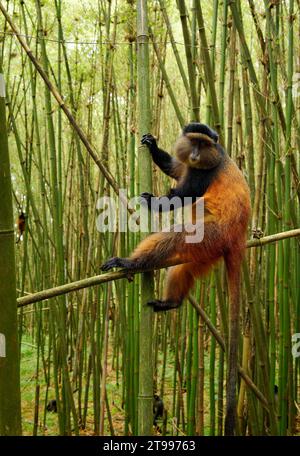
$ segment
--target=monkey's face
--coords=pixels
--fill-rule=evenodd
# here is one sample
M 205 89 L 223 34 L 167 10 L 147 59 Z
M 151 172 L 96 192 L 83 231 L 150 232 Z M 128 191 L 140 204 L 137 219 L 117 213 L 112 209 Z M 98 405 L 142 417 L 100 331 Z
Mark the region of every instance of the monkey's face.
M 200 133 L 195 133 L 189 132 L 180 137 L 175 145 L 175 150 L 177 158 L 188 167 L 202 169 L 210 169 L 216 167 L 221 162 L 222 158 L 221 154 L 217 147 L 215 142 L 207 135 Z

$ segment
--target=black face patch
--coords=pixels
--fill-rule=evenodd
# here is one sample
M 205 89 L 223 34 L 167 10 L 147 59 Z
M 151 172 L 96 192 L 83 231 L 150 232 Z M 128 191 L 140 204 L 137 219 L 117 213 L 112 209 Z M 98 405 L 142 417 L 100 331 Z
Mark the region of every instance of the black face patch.
M 179 138 L 174 147 L 177 159 L 189 167 L 206 170 L 217 167 L 222 161 L 224 156 L 224 152 L 221 146 L 206 135 L 202 133 L 188 133 Z
M 227 162 L 226 157 L 222 148 L 220 145 L 216 145 L 218 152 L 222 158 L 220 162 L 217 166 L 206 169 L 201 169 L 194 167 L 188 167 L 187 173 L 185 177 L 184 182 L 182 182 L 182 186 L 184 189 L 184 193 L 188 196 L 194 196 L 199 197 L 204 195 L 207 190 L 209 186 L 214 180 L 217 176 L 220 171 L 225 167 Z
M 217 133 L 207 125 L 196 122 L 191 122 L 183 128 L 183 133 L 184 135 L 188 133 L 201 133 L 206 135 L 210 137 L 214 142 L 218 142 L 219 137 Z

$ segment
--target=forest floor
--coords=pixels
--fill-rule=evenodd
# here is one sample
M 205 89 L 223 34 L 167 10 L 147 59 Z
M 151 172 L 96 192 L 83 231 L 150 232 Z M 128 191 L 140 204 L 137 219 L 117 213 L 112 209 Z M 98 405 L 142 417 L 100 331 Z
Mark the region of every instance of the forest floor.
M 22 426 L 24 435 L 33 435 L 36 388 L 36 376 L 37 348 L 32 343 L 29 337 L 23 335 L 21 350 L 21 380 L 22 410 Z M 116 371 L 112 368 L 109 362 L 107 376 L 107 390 L 115 435 L 124 435 L 124 427 L 125 413 L 122 407 L 122 389 L 121 384 L 117 384 L 116 375 Z M 46 387 L 42 366 L 39 368 L 40 382 L 40 388 L 39 413 L 37 435 L 54 436 L 59 434 L 58 417 L 57 413 L 47 412 L 45 403 Z M 172 359 L 166 369 L 166 375 L 164 399 L 164 406 L 168 410 L 170 415 L 173 391 L 168 385 L 172 385 L 173 367 Z M 90 397 L 87 417 L 86 428 L 80 431 L 80 435 L 94 435 L 93 424 L 94 424 L 92 398 L 92 388 L 90 388 Z M 204 429 L 205 435 L 209 435 L 209 399 L 207 391 L 209 391 L 209 385 L 205 383 L 205 402 L 204 419 L 205 425 Z M 48 401 L 55 398 L 54 384 L 50 384 L 48 391 Z M 296 435 L 300 435 L 300 412 L 296 419 Z M 106 428 L 105 434 L 110 435 L 108 420 L 105 424 Z M 209 359 L 205 355 L 205 368 L 209 368 Z
M 22 423 L 24 435 L 33 435 L 34 419 L 36 388 L 36 380 L 37 348 L 32 342 L 29 336 L 23 335 L 21 349 L 21 384 L 22 406 Z M 121 383 L 117 385 L 116 372 L 112 367 L 109 361 L 108 367 L 106 384 L 115 435 L 124 435 L 124 428 L 125 412 L 122 406 L 122 388 Z M 45 411 L 46 405 L 45 401 L 46 393 L 46 385 L 42 365 L 40 365 L 39 371 L 40 381 L 39 402 L 38 435 L 59 435 L 58 418 L 57 413 L 49 412 Z M 169 362 L 166 367 L 164 397 L 164 405 L 170 418 L 173 391 L 171 387 L 174 373 L 174 368 L 171 356 L 168 357 Z M 90 386 L 90 398 L 87 417 L 86 429 L 80 430 L 80 434 L 85 435 L 94 435 L 93 426 L 94 422 L 92 398 L 92 389 Z M 209 399 L 205 396 L 205 401 L 206 407 L 204 411 L 204 420 L 208 425 L 209 419 Z M 47 401 L 55 398 L 55 392 L 53 382 L 51 382 L 48 391 L 48 396 Z M 106 435 L 110 435 L 109 425 L 106 419 Z M 209 369 L 209 359 L 205 355 L 205 363 Z M 205 426 L 205 435 L 209 434 L 209 429 Z M 158 360 L 160 370 L 162 360 Z M 208 383 L 206 386 L 208 392 Z M 183 396 L 187 395 L 183 392 Z

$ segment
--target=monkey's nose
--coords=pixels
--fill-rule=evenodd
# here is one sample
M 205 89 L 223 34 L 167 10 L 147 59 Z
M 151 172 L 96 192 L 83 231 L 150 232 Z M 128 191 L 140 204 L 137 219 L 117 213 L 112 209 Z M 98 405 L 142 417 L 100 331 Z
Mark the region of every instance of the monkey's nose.
M 190 154 L 190 160 L 194 162 L 195 161 L 198 159 L 198 151 L 196 150 L 192 150 Z
M 190 155 L 189 159 L 191 164 L 195 164 L 193 163 L 197 162 L 198 158 L 198 156 L 194 155 Z

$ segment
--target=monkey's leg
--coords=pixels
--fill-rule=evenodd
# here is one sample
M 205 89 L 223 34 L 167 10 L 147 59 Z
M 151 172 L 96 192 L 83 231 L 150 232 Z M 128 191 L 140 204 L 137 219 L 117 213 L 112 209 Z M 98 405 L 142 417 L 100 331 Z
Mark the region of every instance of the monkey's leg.
M 155 311 L 160 311 L 173 309 L 179 307 L 193 285 L 194 283 L 194 277 L 199 274 L 199 266 L 192 263 L 177 265 L 170 268 L 168 272 L 166 288 L 164 294 L 164 300 L 156 300 L 148 302 L 148 305 L 151 305 Z
M 117 267 L 125 268 L 131 270 L 142 269 L 167 266 L 168 262 L 176 259 L 181 260 L 186 263 L 191 262 L 195 263 L 195 271 L 200 268 L 200 275 L 204 266 L 209 269 L 214 262 L 223 255 L 221 249 L 216 241 L 218 238 L 217 224 L 213 223 L 205 223 L 204 239 L 200 242 L 195 244 L 190 243 L 186 243 L 186 238 L 191 234 L 186 232 L 184 227 L 177 225 L 173 227 L 173 231 L 168 232 L 166 231 L 152 234 L 146 238 L 138 245 L 129 258 L 123 258 L 115 257 L 110 259 L 100 268 L 104 271 Z
M 115 267 L 119 267 L 126 268 L 131 270 L 164 266 L 169 259 L 181 258 L 184 247 L 184 232 L 158 232 L 160 233 L 155 233 L 149 236 L 140 243 L 129 258 L 122 258 L 116 257 L 112 258 L 102 265 L 101 269 L 105 271 Z

